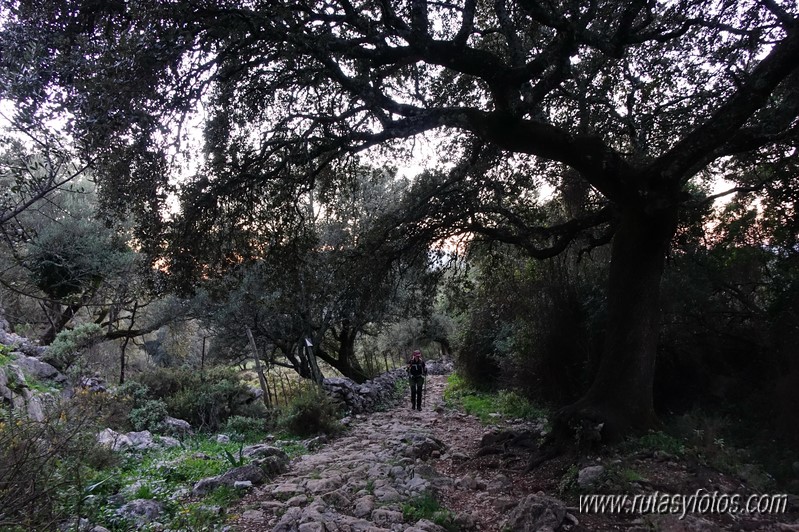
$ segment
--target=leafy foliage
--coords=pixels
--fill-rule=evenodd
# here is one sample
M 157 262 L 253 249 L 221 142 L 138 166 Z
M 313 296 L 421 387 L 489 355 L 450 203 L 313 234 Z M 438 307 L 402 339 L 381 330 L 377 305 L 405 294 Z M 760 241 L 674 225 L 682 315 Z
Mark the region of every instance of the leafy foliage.
M 327 395 L 316 387 L 312 386 L 294 398 L 288 407 L 284 409 L 277 425 L 291 434 L 304 437 L 320 434 L 334 434 L 341 431 L 342 427 L 338 422 L 338 415 L 335 406 Z
M 241 440 L 252 441 L 256 439 L 270 428 L 272 423 L 271 419 L 234 415 L 229 417 L 224 427 L 224 432 L 230 435 L 233 440 Z
M 86 323 L 76 326 L 74 329 L 63 331 L 59 334 L 46 352 L 46 360 L 61 370 L 65 370 L 74 364 L 81 354 L 81 351 L 100 341 L 103 332 L 99 325 L 92 323 Z
M 759 226 L 752 211 L 723 219 L 733 242 L 750 244 L 767 228 L 784 256 L 794 251 L 797 150 L 797 6 L 775 1 L 634 2 L 457 2 L 373 1 L 305 2 L 299 10 L 292 2 L 144 2 L 91 6 L 76 0 L 22 1 L 8 8 L 0 35 L 4 84 L 0 96 L 17 102 L 17 120 L 34 126 L 64 112 L 83 156 L 94 159 L 106 208 L 135 215 L 137 242 L 184 287 L 233 272 L 231 293 L 250 272 L 265 296 L 227 323 L 247 323 L 290 361 L 304 337 L 312 337 L 320 355 L 339 348 L 330 360 L 362 379 L 350 347 L 367 326 L 359 311 L 380 314 L 397 283 L 376 284 L 409 265 L 395 257 L 425 258 L 424 250 L 457 237 L 510 244 L 541 260 L 572 251 L 577 257 L 612 240 L 606 294 L 581 289 L 581 282 L 553 280 L 521 311 L 535 324 L 530 335 L 512 318 L 507 296 L 496 289 L 470 318 L 473 326 L 463 337 L 473 363 L 464 374 L 494 364 L 486 374 L 500 385 L 504 363 L 538 363 L 541 374 L 557 372 L 556 355 L 563 351 L 566 371 L 535 386 L 557 402 L 584 396 L 562 412 L 563 424 L 594 413 L 607 420 L 606 432 L 620 435 L 655 427 L 655 371 L 660 333 L 681 334 L 660 328 L 660 284 L 672 243 L 698 232 L 710 201 L 707 182 L 722 174 L 735 183 L 741 209 L 758 193 L 770 210 Z M 397 202 L 361 235 L 357 218 L 341 216 L 323 230 L 309 222 L 322 212 L 341 213 L 351 207 L 336 200 L 360 180 L 363 160 L 400 162 L 424 136 L 438 155 L 415 179 L 398 184 Z M 364 239 L 385 254 L 370 267 L 361 255 L 327 253 L 339 242 Z M 721 307 L 761 310 L 764 291 L 734 286 Z M 49 256 L 43 282 L 73 292 L 77 286 L 61 280 L 63 265 Z M 511 266 L 499 279 L 523 278 L 513 286 L 528 290 L 545 276 Z M 196 118 L 205 127 L 202 151 L 183 135 L 182 125 Z M 794 407 L 796 371 L 790 370 L 778 385 Z M 660 373 L 680 356 L 674 345 L 664 345 Z M 306 264 L 263 264 L 289 248 L 291 260 L 308 259 Z M 312 360 L 291 365 L 319 381 Z M 181 207 L 175 215 L 164 206 L 173 191 Z M 360 278 L 339 277 L 350 260 Z M 291 281 L 276 287 L 269 280 L 284 272 Z M 192 177 L 175 186 L 185 169 L 190 161 Z M 793 288 L 775 300 L 789 306 Z M 739 257 L 728 257 L 738 266 L 754 264 Z M 758 322 L 747 315 L 744 329 Z M 191 116 L 202 102 L 202 116 Z
M 0 411 L 0 526 L 5 528 L 47 529 L 66 517 L 80 513 L 93 485 L 90 481 L 98 468 L 107 467 L 112 463 L 112 457 L 98 446 L 95 437 L 97 430 L 96 421 L 103 416 L 93 402 L 75 402 L 50 411 L 45 421 L 37 422 L 4 409 Z
M 147 430 L 154 431 L 158 431 L 163 426 L 163 422 L 168 414 L 167 406 L 162 400 L 146 400 L 139 406 L 132 408 L 128 417 L 133 428 L 137 431 Z
M 64 300 L 72 296 L 86 292 L 114 273 L 127 269 L 135 256 L 121 239 L 111 231 L 87 220 L 76 220 L 66 225 L 54 225 L 45 227 L 29 245 L 28 259 L 33 280 L 42 291 L 53 299 Z
M 13 350 L 12 348 L 3 344 L 0 344 L 0 367 L 5 365 L 12 360 L 11 354 Z
M 459 375 L 455 374 L 448 378 L 447 386 L 444 391 L 444 398 L 448 403 L 462 407 L 467 413 L 477 416 L 485 424 L 489 424 L 495 421 L 496 416 L 509 418 L 538 419 L 546 416 L 546 411 L 530 402 L 513 391 L 502 390 L 497 393 L 487 393 L 473 389 Z
M 390 170 L 373 171 L 358 167 L 354 184 L 323 210 L 316 211 L 313 203 L 308 204 L 309 218 L 293 236 L 269 245 L 269 251 L 249 264 L 239 266 L 219 283 L 206 283 L 208 289 L 197 296 L 196 303 L 207 323 L 217 331 L 214 347 L 220 345 L 238 355 L 250 352 L 243 326 L 250 327 L 258 343 L 270 351 L 269 363 L 289 364 L 301 377 L 319 379 L 314 367 L 305 350 L 304 339 L 311 339 L 314 355 L 348 377 L 362 383 L 368 377 L 364 362 L 356 354 L 355 341 L 368 330 L 375 331 L 385 324 L 413 314 L 422 314 L 430 307 L 436 274 L 426 269 L 426 259 L 418 258 L 425 250 L 415 250 L 407 255 L 382 241 L 382 216 L 395 211 L 400 179 Z
M 195 427 L 212 430 L 216 430 L 223 426 L 231 416 L 242 415 L 264 415 L 263 403 L 256 402 L 249 404 L 245 401 L 250 395 L 248 387 L 240 381 L 234 369 L 217 367 L 202 375 L 193 368 L 167 368 L 155 370 L 139 375 L 136 379 L 147 388 L 151 400 L 161 401 L 166 405 L 166 409 L 171 416 L 186 420 Z M 160 406 L 150 413 L 160 414 L 161 410 Z

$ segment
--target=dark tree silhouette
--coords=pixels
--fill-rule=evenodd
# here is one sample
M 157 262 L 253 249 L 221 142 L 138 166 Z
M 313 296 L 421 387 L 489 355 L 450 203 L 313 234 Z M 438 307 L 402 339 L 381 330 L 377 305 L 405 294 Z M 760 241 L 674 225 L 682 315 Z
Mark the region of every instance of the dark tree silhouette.
M 8 3 L 2 41 L 5 98 L 16 98 L 22 114 L 34 119 L 49 108 L 72 111 L 71 130 L 104 169 L 106 200 L 131 207 L 139 219 L 141 238 L 162 251 L 160 210 L 170 173 L 168 154 L 182 138 L 173 132 L 199 103 L 204 106 L 206 166 L 182 193 L 183 216 L 168 236 L 173 269 L 207 269 L 203 249 L 223 249 L 212 264 L 223 265 L 257 252 L 256 239 L 287 225 L 301 212 L 285 206 L 312 189 L 330 194 L 345 183 L 347 158 L 379 147 L 400 148 L 403 140 L 431 132 L 445 137 L 441 152 L 454 164 L 421 180 L 415 196 L 427 208 L 403 217 L 409 234 L 439 237 L 466 231 L 521 245 L 534 256 L 549 257 L 577 241 L 589 245 L 612 238 L 607 341 L 596 379 L 586 396 L 560 414 L 563 421 L 585 418 L 604 422 L 604 437 L 653 427 L 652 385 L 659 319 L 659 289 L 664 263 L 681 211 L 702 200 L 687 193 L 691 179 L 717 173 L 737 181 L 739 191 L 757 191 L 765 180 L 755 169 L 765 160 L 776 170 L 765 179 L 784 180 L 796 156 L 799 71 L 799 35 L 796 3 L 785 0 L 570 1 L 497 0 L 493 2 L 405 0 L 253 1 L 118 2 L 29 0 Z M 553 224 L 541 226 L 532 191 L 542 175 L 585 205 Z M 190 243 L 200 233 L 205 247 Z

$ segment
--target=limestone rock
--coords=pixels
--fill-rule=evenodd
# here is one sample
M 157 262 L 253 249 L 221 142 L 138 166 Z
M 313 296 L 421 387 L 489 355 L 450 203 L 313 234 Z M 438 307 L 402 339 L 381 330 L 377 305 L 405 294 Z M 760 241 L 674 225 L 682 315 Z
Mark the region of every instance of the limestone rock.
M 129 440 L 132 448 L 139 450 L 144 450 L 153 448 L 157 446 L 150 431 L 135 431 L 127 433 L 126 435 Z
M 596 484 L 603 475 L 605 471 L 604 466 L 600 465 L 590 466 L 584 468 L 579 471 L 577 481 L 578 486 L 582 489 L 586 489 Z
M 157 520 L 161 515 L 163 511 L 163 504 L 157 501 L 146 499 L 137 499 L 126 504 L 117 510 L 117 513 L 120 517 L 133 520 L 139 526 L 151 523 Z
M 282 461 L 288 462 L 289 460 L 288 455 L 280 448 L 266 444 L 256 444 L 242 448 L 242 455 L 249 458 L 262 458 L 274 456 L 278 457 Z
M 249 464 L 231 469 L 221 475 L 202 479 L 195 484 L 192 490 L 193 494 L 199 496 L 204 495 L 223 485 L 234 487 L 237 482 L 249 481 L 253 485 L 258 485 L 263 484 L 266 479 L 266 475 L 261 468 L 254 464 Z
M 404 521 L 402 512 L 380 508 L 373 511 L 371 515 L 371 521 L 380 526 L 389 526 L 396 523 L 401 523 Z
M 32 377 L 39 380 L 49 380 L 58 383 L 65 383 L 68 378 L 64 375 L 53 366 L 36 358 L 19 353 L 13 362 Z
M 132 432 L 126 433 L 118 433 L 108 427 L 98 434 L 96 438 L 99 444 L 115 451 L 121 451 L 127 449 L 144 450 L 161 447 L 173 447 L 180 446 L 180 442 L 176 439 L 168 436 L 154 437 L 151 432 L 147 431 Z
M 565 519 L 566 507 L 564 503 L 557 499 L 540 494 L 531 494 L 526 497 L 511 511 L 501 528 L 518 532 L 555 531 Z
M 168 416 L 164 418 L 162 423 L 165 433 L 174 436 L 185 436 L 193 433 L 193 430 L 189 422 L 184 420 Z
M 130 440 L 126 435 L 118 433 L 110 428 L 106 428 L 96 438 L 98 443 L 115 451 L 119 451 L 131 447 L 132 444 Z

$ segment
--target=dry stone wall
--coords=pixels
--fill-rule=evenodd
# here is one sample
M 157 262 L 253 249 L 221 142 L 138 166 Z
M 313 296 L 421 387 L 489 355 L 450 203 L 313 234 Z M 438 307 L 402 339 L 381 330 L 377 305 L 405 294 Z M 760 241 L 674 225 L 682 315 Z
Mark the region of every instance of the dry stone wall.
M 350 379 L 344 377 L 326 378 L 323 382 L 323 387 L 326 393 L 336 402 L 342 405 L 343 409 L 353 414 L 361 414 L 375 411 L 382 405 L 387 405 L 393 403 L 395 399 L 397 381 L 407 377 L 405 370 L 400 368 L 382 374 L 362 384 L 356 383 Z M 427 362 L 428 374 L 433 375 L 439 375 L 446 374 L 452 371 L 452 362 L 446 358 Z

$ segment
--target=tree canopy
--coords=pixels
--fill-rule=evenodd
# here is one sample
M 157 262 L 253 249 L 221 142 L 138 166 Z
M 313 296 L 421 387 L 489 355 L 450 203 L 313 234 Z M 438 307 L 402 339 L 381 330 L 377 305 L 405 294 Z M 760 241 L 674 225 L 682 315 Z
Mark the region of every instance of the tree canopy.
M 799 36 L 796 4 L 787 0 L 561 1 L 542 3 L 526 0 L 432 2 L 425 0 L 190 2 L 7 1 L 2 37 L 3 97 L 18 100 L 20 116 L 37 121 L 50 112 L 67 112 L 72 133 L 100 169 L 106 205 L 130 208 L 139 220 L 139 237 L 153 253 L 167 254 L 172 270 L 204 275 L 263 252 L 263 243 L 292 229 L 303 218 L 302 199 L 312 191 L 324 202 L 350 181 L 357 158 L 403 153 L 418 136 L 434 136 L 441 163 L 415 184 L 394 238 L 436 239 L 465 232 L 520 245 L 535 257 L 548 257 L 575 243 L 589 246 L 613 240 L 608 299 L 608 334 L 597 378 L 586 396 L 561 414 L 563 421 L 581 417 L 603 422 L 608 436 L 653 426 L 652 381 L 657 336 L 659 287 L 665 258 L 683 212 L 709 199 L 695 194 L 692 180 L 724 175 L 743 193 L 773 187 L 792 208 L 796 174 L 797 117 L 799 110 Z M 180 157 L 190 141 L 185 126 L 193 116 L 204 121 L 203 157 L 193 178 L 177 187 Z M 567 207 L 557 216 L 545 216 L 535 194 L 544 182 L 553 185 Z M 182 208 L 175 220 L 164 220 L 166 198 L 177 189 Z

